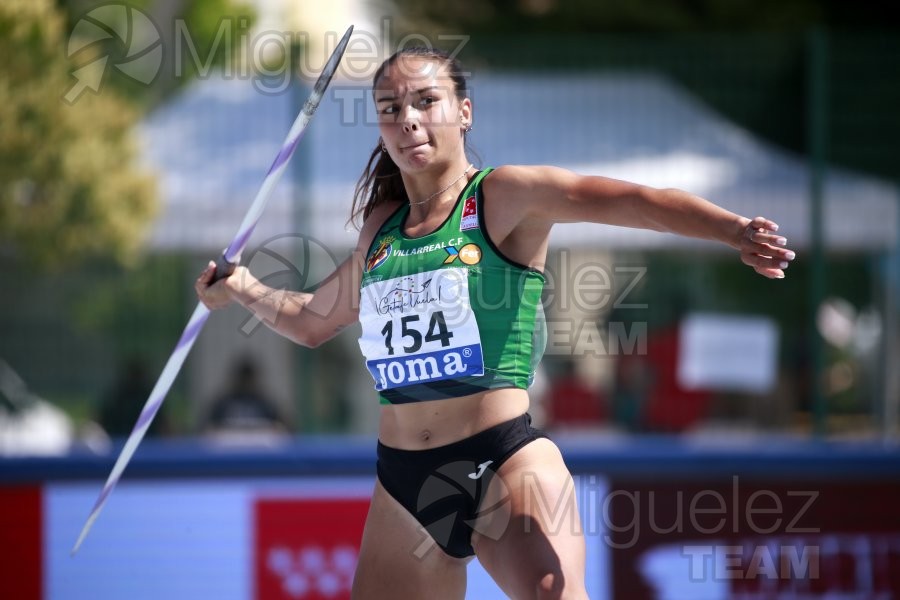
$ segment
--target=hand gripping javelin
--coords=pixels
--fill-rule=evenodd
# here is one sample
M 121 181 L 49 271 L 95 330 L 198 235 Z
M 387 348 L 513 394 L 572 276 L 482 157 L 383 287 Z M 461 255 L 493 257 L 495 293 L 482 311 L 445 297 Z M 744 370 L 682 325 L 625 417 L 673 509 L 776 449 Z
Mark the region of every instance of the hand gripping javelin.
M 353 30 L 351 25 L 338 44 L 319 77 L 311 93 L 293 124 L 279 152 L 269 170 L 235 237 L 218 260 L 214 281 L 230 274 L 238 263 L 245 247 L 261 216 L 272 190 L 281 177 L 305 129 L 315 112 L 343 55 Z M 199 302 L 173 352 L 170 356 L 116 462 L 71 552 L 73 556 L 78 551 L 162 404 L 184 361 L 209 316 L 209 309 Z

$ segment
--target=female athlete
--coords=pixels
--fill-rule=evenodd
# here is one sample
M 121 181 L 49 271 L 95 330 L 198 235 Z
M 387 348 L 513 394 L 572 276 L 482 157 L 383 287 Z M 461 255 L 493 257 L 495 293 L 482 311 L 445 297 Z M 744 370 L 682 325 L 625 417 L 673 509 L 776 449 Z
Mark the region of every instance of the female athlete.
M 362 324 L 360 345 L 380 399 L 377 478 L 364 530 L 353 590 L 353 599 L 462 599 L 466 593 L 466 563 L 474 554 L 508 597 L 585 599 L 585 549 L 572 478 L 555 443 L 530 424 L 528 386 L 543 349 L 541 295 L 549 232 L 555 223 L 580 221 L 656 230 L 722 242 L 735 249 L 744 263 L 766 278 L 781 278 L 793 255 L 771 220 L 738 216 L 686 191 L 652 188 L 614 179 L 580 175 L 552 166 L 513 166 L 476 170 L 467 158 L 465 140 L 475 116 L 460 64 L 438 50 L 404 49 L 386 60 L 373 79 L 373 98 L 379 117 L 380 140 L 357 187 L 352 214 L 363 218 L 356 249 L 314 293 L 286 292 L 265 287 L 243 267 L 213 285 L 213 263 L 196 281 L 197 296 L 212 310 L 235 301 L 251 309 L 278 333 L 307 347 L 318 346 L 355 321 Z

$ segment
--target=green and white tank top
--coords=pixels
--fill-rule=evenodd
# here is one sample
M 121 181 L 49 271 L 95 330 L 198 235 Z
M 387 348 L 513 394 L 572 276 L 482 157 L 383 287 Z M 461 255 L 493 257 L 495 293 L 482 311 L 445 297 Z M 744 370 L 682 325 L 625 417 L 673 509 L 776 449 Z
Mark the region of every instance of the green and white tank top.
M 508 260 L 495 246 L 484 229 L 482 182 L 491 169 L 479 171 L 457 198 L 456 205 L 444 223 L 433 232 L 420 237 L 408 237 L 403 232 L 410 205 L 402 206 L 384 222 L 369 249 L 360 288 L 360 321 L 363 328 L 359 343 L 382 404 L 397 404 L 463 396 L 490 389 L 509 387 L 528 388 L 546 342 L 541 295 L 545 277 L 538 271 Z

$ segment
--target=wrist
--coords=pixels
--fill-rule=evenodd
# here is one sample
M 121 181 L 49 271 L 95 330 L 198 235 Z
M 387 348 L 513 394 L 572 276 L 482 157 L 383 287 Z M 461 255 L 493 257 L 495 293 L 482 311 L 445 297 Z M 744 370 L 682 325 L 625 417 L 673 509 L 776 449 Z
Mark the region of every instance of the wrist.
M 254 290 L 258 287 L 259 282 L 250 272 L 245 266 L 237 266 L 234 271 L 224 282 L 225 286 L 233 300 L 243 304 L 253 301 L 252 295 Z
M 738 215 L 736 215 L 731 224 L 728 235 L 726 239 L 726 243 L 733 248 L 740 249 L 741 242 L 744 236 L 746 229 L 752 221 L 751 219 Z

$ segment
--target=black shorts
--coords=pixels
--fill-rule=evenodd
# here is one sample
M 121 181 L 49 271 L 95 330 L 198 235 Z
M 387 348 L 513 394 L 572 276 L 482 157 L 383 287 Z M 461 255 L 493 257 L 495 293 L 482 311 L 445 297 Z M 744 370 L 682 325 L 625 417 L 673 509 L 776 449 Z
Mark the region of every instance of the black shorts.
M 531 426 L 531 418 L 528 413 L 480 432 L 466 439 L 442 446 L 425 450 L 400 450 L 378 443 L 377 475 L 384 489 L 412 514 L 437 543 L 448 555 L 459 558 L 471 556 L 474 552 L 471 542 L 474 521 L 478 516 L 482 500 L 497 469 L 518 450 L 532 441 L 547 436 L 544 432 Z

